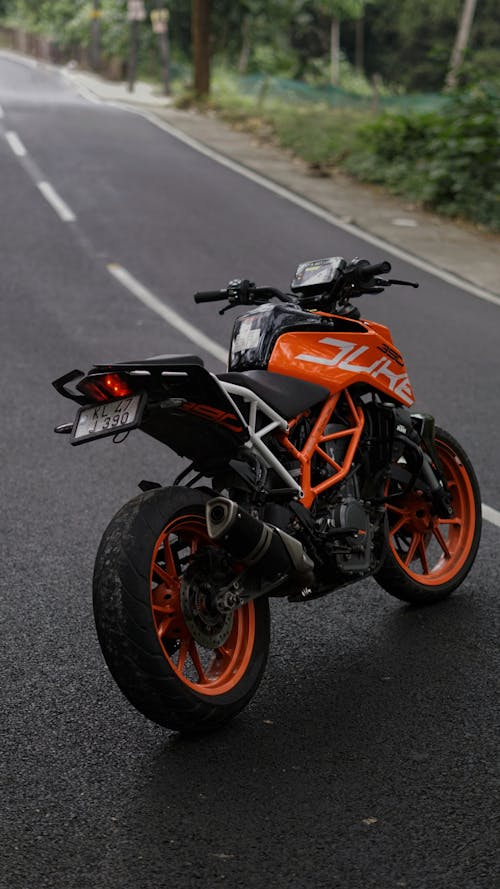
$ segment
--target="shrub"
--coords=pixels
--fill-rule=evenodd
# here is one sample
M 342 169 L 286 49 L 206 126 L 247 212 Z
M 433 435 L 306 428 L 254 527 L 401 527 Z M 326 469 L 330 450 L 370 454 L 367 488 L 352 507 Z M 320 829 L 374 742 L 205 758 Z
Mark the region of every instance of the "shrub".
M 452 96 L 439 113 L 387 114 L 358 130 L 355 149 L 349 154 L 346 162 L 349 170 L 360 178 L 385 185 L 397 192 L 406 194 L 441 212 L 451 216 L 464 216 L 494 229 L 500 230 L 500 156 L 497 148 L 500 143 L 500 93 L 496 88 L 480 85 Z

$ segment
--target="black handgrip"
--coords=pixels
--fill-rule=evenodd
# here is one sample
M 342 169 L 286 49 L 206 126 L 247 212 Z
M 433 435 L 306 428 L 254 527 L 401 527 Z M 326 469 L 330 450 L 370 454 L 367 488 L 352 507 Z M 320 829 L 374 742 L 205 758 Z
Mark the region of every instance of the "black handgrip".
M 226 300 L 228 296 L 226 288 L 216 291 L 196 292 L 194 295 L 194 302 L 199 303 Z
M 385 274 L 391 271 L 391 264 L 387 261 L 383 261 L 375 264 L 358 265 L 357 270 L 359 280 L 368 281 L 380 274 Z

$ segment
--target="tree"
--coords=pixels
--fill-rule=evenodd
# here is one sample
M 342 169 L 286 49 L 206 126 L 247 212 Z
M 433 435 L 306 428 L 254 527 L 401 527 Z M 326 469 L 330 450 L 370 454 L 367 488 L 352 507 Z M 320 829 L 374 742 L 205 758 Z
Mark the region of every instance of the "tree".
M 319 12 L 327 16 L 330 21 L 330 77 L 332 85 L 338 85 L 340 76 L 340 24 L 342 19 L 360 19 L 367 1 L 368 0 L 320 0 L 316 4 Z
M 469 41 L 477 0 L 464 0 L 458 29 L 455 42 L 451 56 L 450 65 L 446 80 L 446 88 L 451 89 L 456 88 L 458 71 L 462 63 L 467 46 Z
M 211 48 L 210 44 L 211 38 L 211 0 L 192 0 L 192 31 L 194 78 L 194 90 L 197 97 L 202 98 L 208 96 L 210 89 L 210 60 Z

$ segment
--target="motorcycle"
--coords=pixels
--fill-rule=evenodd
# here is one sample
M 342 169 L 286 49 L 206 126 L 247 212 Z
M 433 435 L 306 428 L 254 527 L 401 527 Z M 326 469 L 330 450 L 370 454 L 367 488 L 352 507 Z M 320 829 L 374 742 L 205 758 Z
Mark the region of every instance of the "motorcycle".
M 391 285 L 419 285 L 382 276 L 391 271 L 391 264 L 331 257 L 299 264 L 289 293 L 235 279 L 225 289 L 194 294 L 195 302 L 226 301 L 222 313 L 233 307 L 247 307 L 234 323 L 227 373 L 209 373 L 199 356 L 166 354 L 137 361 L 94 366 L 87 374 L 75 369 L 52 383 L 59 393 L 80 405 L 75 421 L 55 428 L 70 435 L 75 446 L 109 436 L 119 443 L 134 429 L 140 429 L 190 462 L 170 486 L 142 480 L 141 493 L 122 507 L 105 530 L 97 555 L 93 583 L 93 600 L 98 639 L 112 676 L 133 706 L 156 723 L 184 733 L 202 733 L 228 722 L 251 700 L 262 678 L 270 643 L 269 597 L 287 597 L 290 602 L 306 603 L 371 575 L 391 595 L 418 606 L 447 598 L 463 581 L 475 560 L 481 533 L 481 500 L 475 472 L 461 445 L 428 414 L 410 412 L 414 397 L 405 362 L 385 325 L 363 319 L 352 301 L 363 294 L 378 294 Z

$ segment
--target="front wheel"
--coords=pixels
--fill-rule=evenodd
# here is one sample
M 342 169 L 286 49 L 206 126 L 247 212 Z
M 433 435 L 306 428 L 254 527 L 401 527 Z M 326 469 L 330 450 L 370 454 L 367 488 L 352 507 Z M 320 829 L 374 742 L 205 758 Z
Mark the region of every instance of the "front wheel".
M 207 604 L 210 585 L 217 583 L 206 572 L 197 584 L 185 580 L 196 564 L 209 565 L 214 546 L 208 537 L 205 520 L 205 502 L 211 498 L 203 492 L 181 488 L 165 488 L 148 492 L 133 499 L 118 512 L 104 533 L 97 556 L 94 575 L 94 611 L 98 636 L 105 659 L 116 682 L 129 701 L 148 718 L 161 725 L 186 733 L 198 733 L 215 728 L 235 716 L 254 695 L 265 668 L 269 646 L 269 606 L 267 598 L 248 603 L 230 615 L 211 611 Z
M 454 511 L 453 518 L 440 518 L 433 512 L 431 502 L 417 489 L 387 502 L 388 534 L 386 557 L 375 578 L 386 591 L 404 601 L 414 604 L 426 604 L 446 598 L 462 583 L 472 566 L 478 549 L 481 533 L 481 503 L 479 487 L 472 464 L 460 444 L 446 431 L 436 427 L 435 436 L 436 449 L 447 481 Z M 391 480 L 387 494 L 397 494 L 399 483 Z

